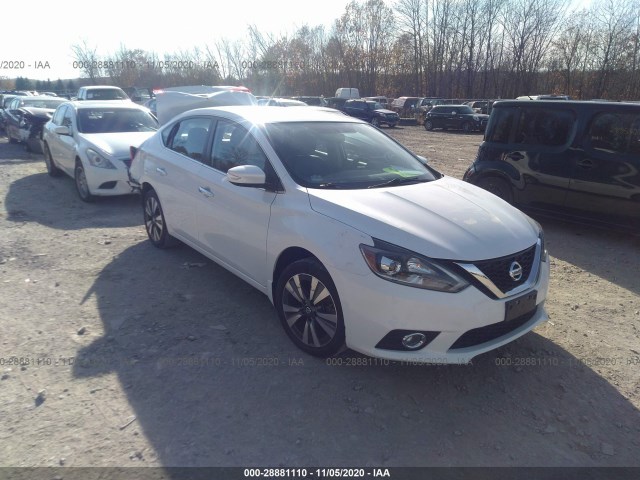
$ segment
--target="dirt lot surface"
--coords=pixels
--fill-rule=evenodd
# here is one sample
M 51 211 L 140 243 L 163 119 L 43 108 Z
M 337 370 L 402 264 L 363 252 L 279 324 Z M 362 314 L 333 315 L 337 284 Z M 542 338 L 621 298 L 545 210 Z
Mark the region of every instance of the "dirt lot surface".
M 90 205 L 80 201 L 69 178 L 49 178 L 41 155 L 29 154 L 1 139 L 0 150 L 0 465 L 16 466 L 640 466 L 640 242 L 637 237 L 543 219 L 553 272 L 547 306 L 551 320 L 512 344 L 478 357 L 468 366 L 373 365 L 366 358 L 347 350 L 332 365 L 299 352 L 284 334 L 268 298 L 187 246 L 160 252 L 146 240 L 138 197 L 107 198 Z M 402 127 L 388 132 L 444 173 L 460 178 L 474 156 L 482 136 L 426 131 L 420 127 Z

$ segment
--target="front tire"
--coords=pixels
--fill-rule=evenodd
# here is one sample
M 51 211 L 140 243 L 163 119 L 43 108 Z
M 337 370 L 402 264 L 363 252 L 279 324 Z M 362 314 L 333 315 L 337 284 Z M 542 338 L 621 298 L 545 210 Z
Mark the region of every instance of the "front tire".
M 90 203 L 95 201 L 95 197 L 91 193 L 88 184 L 85 171 L 83 166 L 80 160 L 76 160 L 76 163 L 74 171 L 74 176 L 76 188 L 77 191 L 81 200 L 85 202 Z
M 57 177 L 61 175 L 61 170 L 56 166 L 50 151 L 48 144 L 44 144 L 44 157 L 48 175 L 52 177 Z
M 484 189 L 497 196 L 503 200 L 511 204 L 513 203 L 513 193 L 511 187 L 508 182 L 498 177 L 492 176 L 482 178 L 475 184 L 479 187 Z
M 158 197 L 156 193 L 152 188 L 143 193 L 143 211 L 145 227 L 150 241 L 156 248 L 168 248 L 176 244 L 177 240 L 169 234 L 163 211 Z
M 274 299 L 275 306 L 284 329 L 289 337 L 298 348 L 314 356 L 326 357 L 336 353 L 344 345 L 345 337 L 345 330 L 341 306 L 337 290 L 327 270 L 317 261 L 313 259 L 304 259 L 295 262 L 286 267 L 278 279 Z
M 432 131 L 434 127 L 433 124 L 434 123 L 430 120 L 425 120 L 424 125 L 425 130 L 430 131 Z
M 470 133 L 471 131 L 471 124 L 468 122 L 464 122 L 461 127 L 461 128 L 464 133 Z
M 380 123 L 378 118 L 374 117 L 373 119 L 372 117 L 371 123 L 373 126 L 378 127 L 380 126 Z

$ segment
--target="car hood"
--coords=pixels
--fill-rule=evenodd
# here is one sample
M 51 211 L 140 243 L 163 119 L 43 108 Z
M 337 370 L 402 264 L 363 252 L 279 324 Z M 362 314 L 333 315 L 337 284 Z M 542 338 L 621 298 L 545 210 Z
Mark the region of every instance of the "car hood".
M 131 146 L 138 147 L 147 139 L 156 132 L 119 132 L 115 133 L 82 134 L 86 148 L 96 148 L 108 155 L 119 158 L 122 157 L 129 157 L 130 153 L 129 148 Z
M 22 107 L 22 110 L 34 117 L 37 117 L 50 119 L 55 109 L 42 108 L 32 107 Z
M 526 249 L 537 241 L 538 232 L 523 213 L 492 194 L 470 184 L 448 177 L 444 177 L 433 182 L 402 186 L 356 190 L 334 190 L 308 189 L 311 207 L 315 211 L 351 226 L 373 237 L 434 258 L 467 261 L 483 260 L 505 256 Z

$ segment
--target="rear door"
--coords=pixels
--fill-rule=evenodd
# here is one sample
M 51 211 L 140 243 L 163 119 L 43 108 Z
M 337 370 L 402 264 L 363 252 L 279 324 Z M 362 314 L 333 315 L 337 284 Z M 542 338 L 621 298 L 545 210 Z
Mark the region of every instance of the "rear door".
M 196 116 L 184 118 L 167 130 L 163 131 L 162 137 L 164 146 L 161 150 L 161 154 L 150 156 L 145 162 L 145 170 L 150 182 L 158 194 L 165 214 L 165 218 L 173 233 L 189 242 L 198 243 L 198 237 L 197 210 L 201 195 L 199 190 L 200 184 L 198 173 L 202 167 L 213 129 L 213 120 L 209 117 Z
M 551 109 L 535 107 L 511 107 L 494 109 L 492 123 L 492 131 L 487 133 L 487 138 L 494 142 L 502 144 L 497 151 L 501 151 L 500 159 L 511 166 L 511 170 L 517 176 L 514 197 L 516 203 L 533 208 L 557 210 L 564 207 L 572 172 L 572 164 L 577 151 L 571 146 L 575 136 L 577 115 L 575 111 L 568 109 Z

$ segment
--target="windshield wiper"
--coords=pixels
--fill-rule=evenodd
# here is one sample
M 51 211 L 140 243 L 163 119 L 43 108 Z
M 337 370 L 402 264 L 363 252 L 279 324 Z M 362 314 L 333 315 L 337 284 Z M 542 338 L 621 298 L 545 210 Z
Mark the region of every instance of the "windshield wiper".
M 417 183 L 421 183 L 429 181 L 428 179 L 421 179 L 421 175 L 410 177 L 396 177 L 390 180 L 381 183 L 368 186 L 367 188 L 378 188 L 388 186 L 402 185 L 406 184 Z

